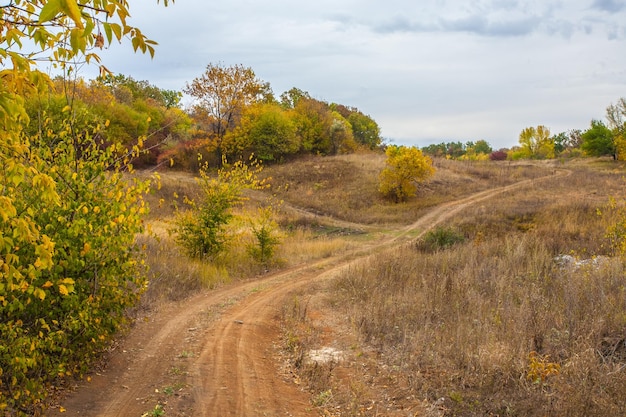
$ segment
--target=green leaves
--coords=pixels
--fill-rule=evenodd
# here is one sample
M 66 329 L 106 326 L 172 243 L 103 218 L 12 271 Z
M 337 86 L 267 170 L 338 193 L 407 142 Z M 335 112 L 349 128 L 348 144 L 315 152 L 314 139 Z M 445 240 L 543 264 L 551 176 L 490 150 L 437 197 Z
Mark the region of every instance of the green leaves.
M 5 162 L 0 181 L 4 194 L 0 196 L 0 314 L 4 319 L 0 324 L 0 337 L 5 347 L 0 353 L 0 404 L 18 415 L 17 408 L 34 411 L 45 395 L 45 386 L 52 379 L 80 373 L 98 351 L 105 347 L 112 333 L 125 324 L 125 310 L 137 302 L 141 290 L 145 285 L 145 276 L 140 271 L 134 239 L 143 229 L 142 217 L 147 211 L 143 198 L 149 183 L 140 181 L 129 183 L 116 171 L 124 168 L 111 148 L 105 148 L 97 139 L 100 134 L 100 123 L 77 107 L 70 106 L 53 92 L 45 92 L 46 100 L 35 96 L 28 104 L 36 128 L 27 125 L 28 138 L 22 129 L 13 132 L 28 148 L 13 147 L 29 157 L 20 159 L 3 157 Z M 40 105 L 59 105 L 54 110 L 37 108 L 33 103 Z M 0 131 L 0 140 L 7 140 L 4 132 Z
M 246 188 L 259 189 L 265 186 L 263 182 L 258 179 L 258 175 L 262 170 L 261 166 L 253 162 L 251 167 L 239 161 L 232 166 L 219 170 L 217 178 L 209 176 L 206 168 L 200 172 L 200 177 L 199 181 L 202 188 L 203 194 L 199 202 L 188 201 L 189 209 L 178 213 L 172 233 L 176 235 L 175 239 L 177 244 L 181 246 L 190 257 L 202 258 L 215 256 L 225 250 L 228 240 L 225 228 L 233 216 L 231 212 L 232 207 L 243 202 L 242 191 Z
M 44 5 L 40 12 L 38 22 L 41 24 L 52 21 L 60 15 L 66 15 L 71 19 L 78 28 L 84 28 L 80 9 L 76 1 L 77 0 L 48 0 Z
M 116 171 L 124 169 L 113 149 L 97 141 L 100 130 L 97 123 L 87 117 L 78 119 L 75 111 L 54 111 L 55 118 L 36 116 L 37 127 L 33 128 L 26 110 L 25 97 L 34 97 L 41 105 L 53 97 L 46 89 L 51 82 L 45 74 L 34 69 L 38 60 L 49 59 L 55 67 L 67 70 L 71 62 L 77 65 L 101 59 L 90 50 L 104 45 L 103 30 L 109 43 L 127 36 L 136 50 L 153 55 L 155 43 L 127 23 L 128 5 L 127 1 L 90 0 L 21 0 L 8 2 L 0 7 L 0 64 L 2 74 L 0 88 L 0 298 L 0 413 L 11 416 L 38 415 L 49 383 L 54 379 L 81 373 L 94 355 L 105 346 L 111 335 L 125 323 L 125 310 L 136 302 L 146 281 L 138 268 L 134 238 L 143 229 L 142 216 L 146 211 L 142 197 L 148 186 L 145 182 L 127 183 Z M 39 53 L 20 51 L 26 40 L 38 47 Z M 46 94 L 46 100 L 39 100 L 38 93 Z
M 61 4 L 62 0 L 48 0 L 45 4 L 41 10 L 39 17 L 39 23 L 42 24 L 50 21 L 54 19 L 57 15 L 61 13 L 62 9 Z

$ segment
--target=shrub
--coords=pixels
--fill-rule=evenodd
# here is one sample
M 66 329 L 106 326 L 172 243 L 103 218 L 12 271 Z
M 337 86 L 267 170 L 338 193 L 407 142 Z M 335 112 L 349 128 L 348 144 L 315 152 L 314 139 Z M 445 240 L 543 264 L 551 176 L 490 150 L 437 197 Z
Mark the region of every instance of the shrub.
M 170 232 L 176 234 L 175 240 L 189 256 L 197 258 L 212 257 L 217 255 L 225 249 L 228 239 L 226 228 L 233 216 L 231 212 L 232 207 L 245 201 L 242 192 L 245 188 L 261 188 L 265 185 L 257 176 L 262 170 L 261 166 L 253 161 L 250 166 L 239 161 L 230 167 L 224 160 L 224 167 L 218 171 L 217 176 L 213 177 L 209 174 L 207 165 L 200 171 L 199 184 L 202 190 L 202 195 L 198 202 L 191 200 L 184 200 L 189 209 L 185 211 L 179 211 L 175 220 L 175 226 Z
M 379 190 L 385 197 L 394 200 L 396 203 L 404 201 L 411 197 L 415 196 L 417 192 L 417 185 L 432 176 L 435 171 L 430 157 L 424 155 L 421 150 L 414 147 L 394 146 L 389 146 L 386 152 L 387 157 L 386 166 L 380 174 L 380 183 Z
M 506 152 L 502 150 L 492 152 L 489 156 L 489 159 L 493 161 L 502 161 L 506 160 L 508 155 L 507 152 Z
M 47 385 L 57 378 L 80 375 L 99 352 L 106 347 L 112 337 L 126 322 L 126 310 L 136 303 L 145 284 L 145 275 L 141 273 L 141 262 L 137 259 L 138 249 L 134 242 L 135 235 L 143 230 L 142 218 L 148 211 L 142 196 L 148 189 L 149 181 L 127 182 L 121 170 L 128 167 L 117 163 L 117 149 L 104 147 L 90 132 L 98 132 L 99 126 L 91 126 L 87 117 L 77 118 L 66 111 L 64 120 L 54 121 L 44 115 L 41 133 L 30 137 L 31 157 L 39 172 L 48 172 L 58 198 L 53 204 L 25 182 L 14 182 L 12 189 L 21 197 L 13 202 L 17 212 L 25 213 L 35 226 L 19 223 L 16 230 L 10 222 L 0 221 L 0 236 L 4 236 L 0 261 L 0 339 L 0 408 L 11 415 L 36 412 L 45 398 Z
M 438 227 L 426 233 L 423 238 L 417 244 L 417 248 L 428 251 L 435 251 L 440 249 L 444 249 L 465 241 L 465 236 L 451 227 Z
M 258 208 L 258 216 L 250 220 L 252 232 L 256 240 L 248 246 L 248 253 L 257 261 L 265 265 L 273 258 L 276 247 L 280 242 L 280 238 L 276 233 L 278 226 L 273 219 L 273 210 L 271 206 Z

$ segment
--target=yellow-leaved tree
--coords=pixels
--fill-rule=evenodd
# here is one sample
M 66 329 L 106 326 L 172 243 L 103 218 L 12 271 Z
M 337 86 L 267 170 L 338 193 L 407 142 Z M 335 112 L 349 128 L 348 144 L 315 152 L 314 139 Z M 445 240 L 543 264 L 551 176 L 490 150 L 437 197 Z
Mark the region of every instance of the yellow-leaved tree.
M 521 152 L 520 157 L 530 159 L 551 159 L 555 157 L 554 141 L 551 136 L 549 129 L 542 125 L 535 127 L 530 127 L 523 129 L 519 136 L 519 141 L 521 148 Z
M 386 166 L 380 174 L 380 180 L 379 189 L 383 196 L 397 202 L 402 202 L 416 195 L 418 185 L 432 176 L 435 172 L 431 158 L 423 154 L 422 151 L 414 147 L 396 146 L 389 146 L 386 151 L 387 158 L 386 162 Z
M 36 67 L 39 61 L 50 62 L 62 73 L 72 72 L 76 64 L 100 63 L 102 72 L 109 72 L 101 63 L 97 49 L 127 38 L 136 51 L 153 54 L 155 43 L 144 36 L 139 29 L 128 25 L 129 6 L 126 0 L 13 0 L 0 7 L 0 160 L 0 318 L 0 415 L 16 416 L 38 414 L 45 405 L 47 388 L 55 379 L 83 373 L 89 362 L 106 344 L 124 322 L 125 310 L 135 302 L 145 281 L 139 273 L 133 236 L 142 229 L 142 216 L 147 210 L 142 198 L 149 185 L 144 182 L 128 183 L 120 173 L 127 168 L 118 148 L 104 147 L 100 133 L 107 126 L 97 122 L 87 110 L 75 108 L 70 97 L 60 112 L 51 113 L 45 105 L 37 109 L 37 129 L 32 128 L 26 105 L 49 93 L 50 79 Z

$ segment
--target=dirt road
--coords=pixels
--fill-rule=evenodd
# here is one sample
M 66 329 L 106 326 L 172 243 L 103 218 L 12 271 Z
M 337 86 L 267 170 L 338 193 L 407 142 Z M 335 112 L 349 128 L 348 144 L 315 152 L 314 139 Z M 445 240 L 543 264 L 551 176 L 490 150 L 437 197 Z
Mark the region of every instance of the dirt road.
M 552 177 L 548 176 L 486 191 L 436 207 L 414 223 L 396 232 L 393 236 L 369 244 L 349 253 L 297 267 L 256 280 L 240 282 L 213 290 L 208 290 L 178 304 L 169 305 L 152 315 L 139 319 L 128 336 L 110 352 L 106 369 L 78 385 L 75 391 L 58 406 L 47 411 L 46 415 L 55 416 L 121 417 L 158 416 L 162 407 L 167 417 L 176 416 L 314 416 L 318 415 L 310 403 L 308 394 L 282 369 L 276 346 L 280 339 L 280 314 L 284 302 L 293 292 L 314 282 L 332 278 L 342 269 L 362 260 L 371 254 L 407 242 L 466 208 L 502 193 L 522 187 L 532 186 Z M 568 171 L 556 171 L 554 175 L 567 175 Z

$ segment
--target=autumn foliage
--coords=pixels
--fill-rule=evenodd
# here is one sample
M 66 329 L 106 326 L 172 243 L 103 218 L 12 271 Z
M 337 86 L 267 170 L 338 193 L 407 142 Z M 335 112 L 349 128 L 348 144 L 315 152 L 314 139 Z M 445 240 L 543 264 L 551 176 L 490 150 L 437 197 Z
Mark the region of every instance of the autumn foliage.
M 394 146 L 389 146 L 386 151 L 387 157 L 386 166 L 380 174 L 380 192 L 386 197 L 396 202 L 406 201 L 410 197 L 416 196 L 417 191 L 417 186 L 422 182 L 434 174 L 435 170 L 433 166 L 430 157 L 424 155 L 421 150 L 414 147 Z
M 74 65 L 101 61 L 96 50 L 124 38 L 130 39 L 134 50 L 153 54 L 155 43 L 144 36 L 139 29 L 127 24 L 128 6 L 127 2 L 59 0 L 43 1 L 12 1 L 0 8 L 0 186 L 0 366 L 0 413 L 9 416 L 38 414 L 50 384 L 66 377 L 80 375 L 125 322 L 126 309 L 134 304 L 145 283 L 136 254 L 135 235 L 143 229 L 142 217 L 147 211 L 142 198 L 148 187 L 148 182 L 128 182 L 122 173 L 128 166 L 125 162 L 139 152 L 141 137 L 129 149 L 106 138 L 103 130 L 110 122 L 96 116 L 71 95 L 58 96 L 49 77 L 36 69 L 36 59 L 48 59 L 64 74 L 70 73 Z M 24 43 L 35 50 L 22 52 Z M 109 71 L 102 65 L 101 74 Z

